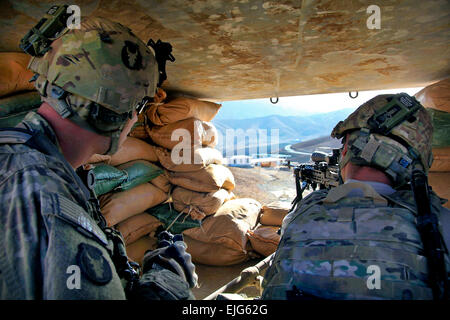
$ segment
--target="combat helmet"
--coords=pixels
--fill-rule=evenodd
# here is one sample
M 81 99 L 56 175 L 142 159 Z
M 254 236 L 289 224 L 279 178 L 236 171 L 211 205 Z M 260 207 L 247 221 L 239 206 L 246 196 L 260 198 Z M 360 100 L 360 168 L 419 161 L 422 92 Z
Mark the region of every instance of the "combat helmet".
M 350 161 L 358 165 L 372 166 L 382 170 L 393 180 L 395 188 L 399 188 L 410 181 L 413 165 L 421 165 L 423 171 L 427 173 L 433 161 L 431 146 L 433 128 L 431 118 L 423 106 L 414 98 L 405 93 L 391 94 L 379 95 L 371 99 L 362 105 L 345 120 L 338 123 L 332 131 L 331 136 L 338 139 L 343 138 L 343 144 L 347 143 L 347 153 L 338 160 L 341 169 Z
M 65 6 L 53 6 L 46 15 L 21 41 L 21 48 L 34 56 L 28 66 L 35 74 L 35 86 L 40 93 L 43 101 L 47 101 L 63 118 L 67 118 L 84 128 L 112 138 L 108 154 L 114 153 L 117 149 L 119 136 L 127 120 L 132 117 L 132 110 L 145 104 L 145 100 L 155 95 L 158 79 L 158 68 L 154 53 L 148 46 L 132 33 L 130 29 L 118 23 L 102 18 L 81 18 L 80 29 L 69 29 L 66 24 Z

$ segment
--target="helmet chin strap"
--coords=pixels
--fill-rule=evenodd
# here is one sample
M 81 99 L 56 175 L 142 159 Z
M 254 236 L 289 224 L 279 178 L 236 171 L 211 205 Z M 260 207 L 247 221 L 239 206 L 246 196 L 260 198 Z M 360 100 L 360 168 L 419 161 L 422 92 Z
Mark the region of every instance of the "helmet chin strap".
M 73 122 L 78 126 L 84 129 L 95 133 L 103 136 L 110 137 L 110 144 L 108 150 L 103 154 L 111 155 L 118 151 L 120 135 L 125 125 L 126 121 L 121 124 L 117 130 L 107 132 L 103 131 L 96 127 L 88 123 L 88 121 L 82 117 L 75 111 L 71 107 L 67 101 L 67 94 L 62 94 L 54 95 L 52 94 L 42 98 L 42 100 L 48 103 L 62 118 L 66 118 Z
M 108 150 L 103 154 L 107 155 L 111 155 L 117 152 L 119 145 L 119 140 L 120 136 L 123 126 L 120 127 L 122 128 L 120 131 L 115 131 L 111 133 L 110 138 L 110 145 Z
M 119 141 L 121 133 L 124 127 L 126 122 L 122 123 L 117 130 L 107 132 L 99 130 L 99 129 L 89 124 L 86 120 L 81 117 L 76 113 L 71 116 L 67 118 L 72 121 L 81 127 L 85 129 L 100 135 L 103 136 L 110 137 L 110 142 L 108 150 L 102 154 L 107 155 L 111 155 L 117 152 L 119 145 Z

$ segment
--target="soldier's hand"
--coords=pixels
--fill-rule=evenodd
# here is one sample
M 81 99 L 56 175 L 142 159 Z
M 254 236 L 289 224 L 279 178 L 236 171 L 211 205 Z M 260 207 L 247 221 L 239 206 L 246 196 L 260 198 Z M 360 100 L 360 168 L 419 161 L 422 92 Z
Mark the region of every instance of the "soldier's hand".
M 189 285 L 191 289 L 197 284 L 198 278 L 197 274 L 195 272 L 195 267 L 192 262 L 191 255 L 186 252 L 187 245 L 183 240 L 182 235 L 176 235 L 174 236 L 165 231 L 159 235 L 158 248 L 152 251 L 147 251 L 144 256 L 143 267 L 143 273 L 152 268 L 154 264 L 156 264 L 177 274 L 185 280 Z

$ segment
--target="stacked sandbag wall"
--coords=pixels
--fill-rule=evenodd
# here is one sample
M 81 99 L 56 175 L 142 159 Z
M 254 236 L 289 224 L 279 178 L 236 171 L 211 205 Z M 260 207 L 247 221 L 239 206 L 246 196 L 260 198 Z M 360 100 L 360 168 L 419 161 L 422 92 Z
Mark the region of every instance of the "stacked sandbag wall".
M 158 219 L 147 212 L 149 210 L 167 201 L 170 187 L 164 170 L 157 165 L 152 146 L 138 139 L 128 136 L 124 143 L 115 155 L 110 156 L 94 155 L 84 167 L 87 172 L 87 183 L 99 199 L 101 213 L 104 217 L 108 226 L 113 227 L 121 232 L 125 242 L 129 258 L 141 264 L 145 251 L 155 249 L 156 245 L 155 232 L 162 224 Z
M 187 251 L 191 254 L 194 263 L 222 266 L 240 263 L 258 254 L 252 248 L 248 234 L 258 223 L 261 204 L 253 199 L 237 199 L 232 191 L 235 186 L 234 177 L 230 170 L 222 164 L 222 155 L 215 147 L 218 141 L 217 131 L 211 121 L 221 106 L 211 102 L 182 98 L 173 99 L 165 103 L 153 103 L 147 111 L 139 116 L 138 121 L 129 136 L 142 139 L 154 146 L 154 152 L 160 167 L 164 169 L 171 185 L 169 202 L 149 211 L 160 218 L 165 228 L 170 227 L 169 231 L 176 233 L 181 231 L 188 246 Z M 196 221 L 199 225 L 187 228 L 178 224 L 186 221 L 192 224 Z M 172 221 L 163 215 L 170 212 Z

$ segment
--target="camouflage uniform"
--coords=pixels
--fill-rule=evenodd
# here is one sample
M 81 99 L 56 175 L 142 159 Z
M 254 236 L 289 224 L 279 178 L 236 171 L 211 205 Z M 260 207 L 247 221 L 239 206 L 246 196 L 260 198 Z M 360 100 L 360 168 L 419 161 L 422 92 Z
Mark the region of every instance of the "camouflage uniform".
M 398 99 L 402 99 L 409 106 L 416 106 L 409 96 L 401 95 L 381 95 L 369 100 L 345 120 L 339 123 L 332 132 L 332 136 L 347 139 L 347 153 L 340 156 L 339 163 L 342 169 L 349 160 L 358 165 L 374 167 L 388 175 L 393 182 L 395 190 L 384 184 L 365 181 L 349 180 L 344 184 L 330 190 L 315 191 L 302 200 L 283 220 L 282 236 L 272 264 L 265 275 L 263 299 L 309 299 L 314 298 L 337 299 L 433 299 L 433 293 L 428 281 L 429 275 L 427 259 L 424 255 L 423 242 L 417 226 L 417 211 L 414 195 L 408 182 L 414 165 L 421 165 L 426 173 L 432 161 L 431 146 L 432 127 L 430 118 L 423 107 L 418 108 L 413 117 L 405 116 L 407 120 L 395 125 L 389 136 L 372 132 L 372 127 L 368 124 L 370 117 L 391 104 L 398 110 Z M 441 206 L 441 199 L 430 191 L 431 210 L 441 222 L 440 226 L 447 248 L 449 244 L 450 229 L 449 210 Z M 449 271 L 448 253 L 444 258 Z M 391 116 L 384 118 L 391 121 Z
M 114 247 L 101 228 L 102 221 L 97 202 L 62 155 L 54 131 L 44 118 L 31 111 L 18 127 L 42 134 L 39 138 L 39 144 L 44 147 L 45 153 L 24 144 L 20 134 L 13 137 L 18 143 L 0 144 L 0 192 L 2 199 L 0 203 L 0 271 L 0 299 L 125 299 L 125 292 L 111 257 Z M 166 270 L 150 270 L 146 277 L 165 277 L 169 282 L 176 283 L 174 290 L 180 292 L 179 298 L 187 298 L 189 294 L 188 284 L 179 276 Z M 80 268 L 81 281 L 79 290 L 70 286 L 72 272 L 71 266 Z M 159 299 L 158 292 L 150 288 L 144 295 Z
M 427 272 L 426 260 L 421 254 L 423 249 L 419 234 L 415 225 L 415 205 L 411 190 L 400 190 L 390 195 L 381 196 L 367 184 L 352 182 L 335 188 L 329 191 L 322 190 L 311 193 L 300 204 L 297 210 L 290 213 L 283 222 L 282 237 L 272 265 L 265 274 L 263 299 L 281 299 L 298 298 L 301 292 L 317 297 L 332 299 L 432 299 L 431 290 L 426 286 Z M 379 266 L 381 273 L 381 289 L 368 289 L 369 265 Z M 441 206 L 439 197 L 433 195 L 432 208 L 439 216 L 449 216 L 449 210 Z M 353 190 L 363 188 L 360 193 L 348 194 Z
M 89 192 L 62 155 L 54 131 L 46 120 L 36 113 L 32 112 L 28 114 L 19 126 L 42 134 L 44 138 L 43 143 L 53 152 L 47 155 L 24 144 L 0 144 L 0 162 L 2 166 L 0 173 L 0 192 L 2 199 L 0 206 L 1 245 L 0 250 L 0 299 L 125 299 L 124 291 L 119 277 L 113 271 L 110 281 L 103 285 L 96 284 L 83 275 L 81 277 L 81 288 L 70 290 L 66 283 L 70 275 L 66 273 L 69 266 L 78 264 L 76 257 L 81 243 L 87 244 L 100 250 L 102 254 L 101 262 L 106 261 L 108 266 L 93 262 L 103 268 L 94 271 L 100 276 L 108 268 L 115 270 L 108 251 L 113 250 L 105 235 L 97 225 L 97 212 Z M 21 142 L 19 136 L 16 141 Z

